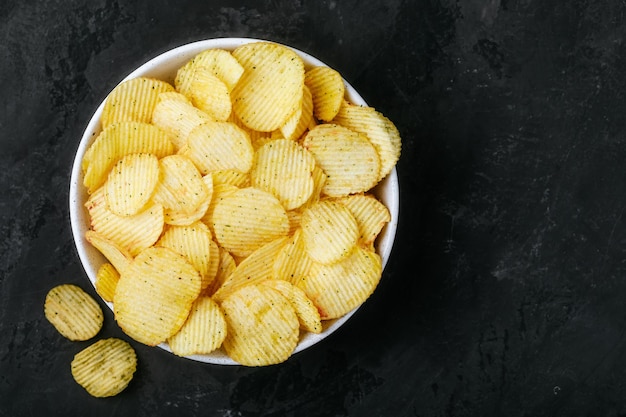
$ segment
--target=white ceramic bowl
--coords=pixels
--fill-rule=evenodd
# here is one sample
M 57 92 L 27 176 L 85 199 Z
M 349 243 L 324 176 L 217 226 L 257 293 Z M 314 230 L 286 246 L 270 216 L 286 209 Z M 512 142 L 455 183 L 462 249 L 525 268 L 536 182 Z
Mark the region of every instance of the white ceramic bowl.
M 88 124 L 80 141 L 73 164 L 70 187 L 69 202 L 71 227 L 78 254 L 89 279 L 94 284 L 98 269 L 106 259 L 84 239 L 85 233 L 89 227 L 89 219 L 84 205 L 88 197 L 83 181 L 81 162 L 86 151 L 101 129 L 100 119 L 104 103 L 100 103 Z M 147 76 L 173 82 L 177 69 L 197 54 L 207 49 L 216 48 L 231 50 L 243 44 L 261 40 L 248 38 L 217 38 L 186 44 L 168 51 L 150 60 L 129 74 L 121 81 L 142 76 Z M 377 241 L 376 248 L 382 259 L 383 269 L 389 259 L 396 232 L 399 208 L 399 188 L 396 168 L 373 191 L 388 208 L 391 214 L 391 221 L 386 225 Z M 335 331 L 349 319 L 357 309 L 338 319 L 325 322 L 323 330 L 320 334 L 306 333 L 301 339 L 294 353 L 299 352 L 321 341 Z M 187 358 L 202 362 L 225 365 L 237 365 L 223 352 L 219 350 L 209 355 L 193 355 Z M 346 81 L 346 93 L 349 100 L 356 104 L 367 105 L 363 99 L 350 84 Z M 302 58 L 306 66 L 327 66 L 323 62 L 301 51 L 291 48 Z M 167 344 L 163 343 L 159 347 L 171 352 Z M 112 308 L 112 304 L 107 302 L 108 307 Z

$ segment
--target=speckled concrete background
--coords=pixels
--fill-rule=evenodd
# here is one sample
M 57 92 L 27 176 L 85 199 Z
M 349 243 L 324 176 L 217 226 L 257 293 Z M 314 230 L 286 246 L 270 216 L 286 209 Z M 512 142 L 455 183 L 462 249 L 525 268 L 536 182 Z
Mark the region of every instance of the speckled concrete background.
M 626 230 L 624 221 L 626 138 L 626 5 L 623 1 L 489 0 L 244 1 L 4 0 L 0 6 L 0 141 L 0 416 L 174 416 L 626 416 Z M 57 283 L 73 282 L 94 294 L 73 247 L 68 214 L 68 188 L 73 154 L 91 113 L 112 87 L 140 63 L 172 47 L 195 40 L 226 36 L 260 37 L 286 43 L 310 53 L 340 70 L 365 99 L 393 120 L 403 134 L 403 154 L 398 166 L 401 191 L 400 226 L 392 257 L 377 291 L 346 325 L 321 344 L 300 353 L 281 365 L 260 369 L 213 366 L 177 358 L 161 350 L 134 344 L 140 360 L 136 377 L 125 392 L 110 399 L 94 399 L 72 381 L 68 363 L 86 344 L 65 341 L 44 319 L 42 305 L 46 292 Z M 124 337 L 107 310 L 102 335 Z

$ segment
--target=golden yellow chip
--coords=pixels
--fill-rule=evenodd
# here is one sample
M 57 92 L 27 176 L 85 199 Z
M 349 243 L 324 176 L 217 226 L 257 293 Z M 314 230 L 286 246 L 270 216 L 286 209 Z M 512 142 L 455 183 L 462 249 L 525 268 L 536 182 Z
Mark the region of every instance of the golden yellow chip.
M 291 210 L 300 206 L 309 199 L 314 189 L 314 183 L 312 172 L 316 165 L 315 159 L 312 154 L 297 143 L 287 139 L 278 139 L 270 142 L 258 149 L 250 173 L 251 186 L 273 193 L 287 210 Z
M 44 312 L 47 319 L 61 335 L 72 341 L 84 341 L 92 338 L 101 330 L 103 323 L 103 314 L 102 310 L 96 301 L 87 293 L 81 288 L 72 284 L 61 284 L 51 289 L 47 294 L 44 305 Z
M 318 120 L 327 122 L 331 121 L 338 113 L 345 96 L 345 85 L 342 77 L 339 72 L 329 67 L 321 66 L 311 68 L 305 72 L 305 83 L 311 91 L 314 113 Z
M 163 131 L 169 134 L 176 151 L 184 147 L 187 142 L 187 137 L 194 128 L 203 123 L 209 122 L 214 120 L 211 116 L 194 106 L 188 98 L 180 93 L 175 92 L 173 93 L 161 93 L 159 102 L 156 105 L 152 117 L 152 123 Z
M 193 302 L 201 291 L 201 276 L 184 256 L 168 248 L 160 247 L 151 247 L 138 254 L 130 265 L 120 276 L 113 303 L 115 319 L 124 332 L 135 340 L 150 346 L 154 346 L 165 341 L 179 330 L 186 320 Z
M 199 297 L 194 303 L 186 322 L 179 331 L 168 339 L 168 344 L 171 350 L 175 355 L 184 356 L 199 354 L 210 354 L 221 346 L 227 334 L 227 327 L 225 319 L 221 309 L 216 302 L 209 297 Z
M 307 202 L 300 207 L 305 208 L 317 202 L 321 199 L 323 190 L 325 185 L 327 176 L 323 170 L 317 164 L 312 172 L 312 177 L 314 185 L 314 188 Z
M 215 276 L 212 282 L 204 290 L 203 294 L 207 296 L 212 296 L 223 284 L 228 278 L 231 274 L 236 269 L 237 265 L 234 259 L 230 253 L 216 244 L 215 246 L 218 251 L 219 261 Z
M 109 173 L 107 180 L 104 185 L 104 192 L 108 208 L 115 214 L 121 216 L 132 216 L 143 210 L 147 205 L 151 198 L 155 188 L 159 180 L 159 163 L 158 159 L 154 154 L 129 154 L 120 159 Z
M 284 46 L 268 42 L 255 42 L 240 46 L 233 51 L 233 56 L 237 59 L 244 69 L 243 74 L 231 94 L 233 102 L 233 110 L 244 124 L 253 130 L 269 132 L 277 129 L 300 107 L 304 83 L 304 65 L 302 59 L 292 50 Z
M 301 222 L 304 243 L 307 254 L 315 261 L 324 264 L 330 264 L 348 256 L 356 246 L 359 235 L 358 223 L 347 207 L 333 201 L 321 200 L 303 211 Z
M 214 277 L 210 275 L 212 271 L 210 269 L 212 265 L 211 260 L 211 248 L 212 236 L 207 226 L 198 221 L 188 226 L 169 226 L 155 245 L 169 248 L 183 255 L 194 267 L 200 274 L 202 278 L 201 289 L 206 288 Z
M 209 69 L 205 67 L 199 67 L 194 72 L 191 87 L 191 99 L 194 106 L 213 117 L 215 120 L 222 121 L 228 120 L 232 109 L 231 99 L 229 90 L 225 83 L 211 73 Z
M 209 122 L 200 125 L 193 129 L 187 137 L 187 148 L 181 152 L 192 160 L 203 175 L 213 171 L 225 170 L 230 169 L 244 173 L 248 172 L 252 164 L 254 150 L 246 132 L 231 122 Z
M 251 187 L 238 190 L 216 202 L 212 215 L 214 236 L 218 244 L 237 256 L 246 256 L 263 245 L 287 234 L 289 230 L 289 221 L 285 210 L 277 198 L 268 192 Z
M 359 240 L 362 245 L 368 245 L 374 242 L 384 226 L 389 222 L 391 218 L 388 208 L 374 196 L 369 194 L 356 194 L 345 197 L 339 198 L 335 200 L 344 205 L 348 208 L 355 218 L 359 227 L 360 235 Z
M 313 118 L 313 103 L 311 93 L 306 84 L 303 88 L 303 92 L 300 105 L 292 115 L 287 120 L 284 124 L 279 127 L 283 138 L 291 140 L 298 140 L 302 135 L 311 125 Z
M 212 196 L 210 204 L 201 220 L 204 223 L 208 226 L 211 231 L 213 237 L 215 237 L 215 232 L 213 226 L 213 215 L 216 205 L 227 196 L 233 193 L 239 189 L 239 187 L 226 183 L 222 183 L 218 184 L 214 184 L 213 187 Z M 210 173 L 203 178 L 208 179 L 212 177 Z
M 227 336 L 223 344 L 224 349 L 228 356 L 238 363 L 248 366 L 263 366 L 283 362 L 292 354 L 298 342 L 299 334 L 299 321 L 294 309 L 288 300 L 276 290 L 262 285 L 248 285 L 233 293 L 223 301 L 222 306 L 227 322 Z
M 174 87 L 170 84 L 164 81 L 152 78 L 144 77 L 132 78 L 121 83 L 113 89 L 107 98 L 104 105 L 101 117 L 102 126 L 105 127 L 118 122 L 137 122 L 150 123 L 155 106 L 160 92 L 174 91 Z
M 302 229 L 297 229 L 289 239 L 287 243 L 282 247 L 276 256 L 274 261 L 272 275 L 273 279 L 285 280 L 295 285 L 302 279 L 306 278 L 311 267 L 312 261 L 308 255 L 306 249 L 302 235 Z
M 110 397 L 118 394 L 126 388 L 132 379 L 137 368 L 137 356 L 131 345 L 125 341 L 117 338 L 107 338 L 95 342 L 75 355 L 71 363 L 71 372 L 74 379 L 81 386 L 91 395 L 95 397 Z
M 160 159 L 159 163 L 161 175 L 152 199 L 167 209 L 188 214 L 194 213 L 201 204 L 209 198 L 209 191 L 199 171 L 190 159 L 182 155 L 171 155 Z
M 242 286 L 248 285 L 272 278 L 273 272 L 274 260 L 283 247 L 288 241 L 289 237 L 280 237 L 262 246 L 253 252 L 239 263 L 234 270 L 217 290 L 213 295 L 214 300 L 221 301 L 231 293 Z
M 150 204 L 146 209 L 132 216 L 119 216 L 113 213 L 108 209 L 103 188 L 101 187 L 90 196 L 85 205 L 90 216 L 91 224 L 91 229 L 104 237 L 109 239 L 134 256 L 142 250 L 151 246 L 157 241 L 163 229 L 164 223 L 163 207 L 159 204 Z
M 392 121 L 373 108 L 368 106 L 360 106 L 344 101 L 338 113 L 332 122 L 346 127 L 352 130 L 366 135 L 374 146 L 379 154 L 381 165 L 379 176 L 379 181 L 388 175 L 396 164 L 399 159 L 401 151 L 401 138 L 398 130 Z
M 214 171 L 209 174 L 212 178 L 214 184 L 230 184 L 240 188 L 246 187 L 250 185 L 250 178 L 249 173 L 243 173 L 238 171 L 232 170 L 222 170 Z
M 211 49 L 201 52 L 189 61 L 178 70 L 176 75 L 175 82 L 176 89 L 187 96 L 191 97 L 192 83 L 195 71 L 198 67 L 207 70 L 218 78 L 228 87 L 228 92 L 232 90 L 239 80 L 244 70 L 240 64 L 232 55 L 229 51 L 217 48 Z
M 107 262 L 101 265 L 97 272 L 95 280 L 95 288 L 97 292 L 105 301 L 109 302 L 113 301 L 115 291 L 120 274 L 119 273 L 112 264 Z
M 314 333 L 321 333 L 322 329 L 322 324 L 319 312 L 316 307 L 301 288 L 295 286 L 290 282 L 280 279 L 270 279 L 260 283 L 276 290 L 289 300 L 295 311 L 302 329 Z
M 301 280 L 298 286 L 303 289 L 306 294 L 318 308 L 322 320 L 337 318 L 344 315 L 362 304 L 373 292 L 380 280 L 382 272 L 382 263 L 379 255 L 364 248 L 356 247 L 349 256 L 333 264 L 325 265 L 314 263 L 307 279 Z
M 318 164 L 324 171 L 327 176 L 323 189 L 326 195 L 337 197 L 370 190 L 378 183 L 380 171 L 380 160 L 376 149 L 365 135 L 335 124 L 320 124 L 309 131 L 303 141 L 303 146 L 313 154 Z
M 85 234 L 85 239 L 105 257 L 114 267 L 120 274 L 123 271 L 129 266 L 133 259 L 133 255 L 125 249 L 115 242 L 107 238 L 92 230 L 88 230 Z
M 86 151 L 82 166 L 84 173 L 83 183 L 87 188 L 89 193 L 100 187 L 105 181 L 110 170 L 121 157 L 134 153 L 144 153 L 153 154 L 158 158 L 174 153 L 174 147 L 168 134 L 151 124 L 135 122 L 121 122 L 109 126 L 100 133 Z

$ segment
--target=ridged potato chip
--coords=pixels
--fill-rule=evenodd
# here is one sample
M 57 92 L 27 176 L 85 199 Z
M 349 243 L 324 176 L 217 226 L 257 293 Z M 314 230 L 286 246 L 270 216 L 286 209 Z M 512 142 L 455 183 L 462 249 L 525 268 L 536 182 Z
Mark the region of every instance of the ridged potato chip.
M 108 208 L 115 214 L 121 216 L 131 216 L 136 214 L 146 207 L 151 198 L 159 179 L 159 162 L 157 157 L 152 154 L 130 154 L 123 157 L 117 162 L 109 173 L 107 180 L 104 185 L 104 192 Z
M 187 320 L 180 330 L 172 336 L 167 341 L 172 353 L 179 356 L 185 356 L 199 354 L 210 354 L 221 346 L 227 334 L 227 327 L 225 319 L 221 309 L 218 304 L 209 297 L 199 297 L 193 304 Z
M 129 266 L 133 259 L 132 254 L 115 242 L 107 238 L 92 230 L 88 230 L 85 234 L 85 239 L 103 255 L 114 267 L 120 274 L 123 271 Z
M 357 244 L 359 234 L 358 223 L 348 208 L 339 203 L 327 200 L 321 200 L 303 211 L 301 223 L 304 245 L 307 253 L 314 261 L 324 264 L 330 264 L 348 256 Z
M 298 318 L 301 328 L 312 333 L 321 333 L 322 329 L 322 324 L 319 312 L 314 304 L 307 296 L 303 290 L 289 282 L 281 279 L 266 280 L 261 283 L 280 292 L 290 303 L 294 309 Z
M 363 303 L 373 292 L 380 280 L 382 272 L 382 265 L 380 257 L 377 253 L 357 246 L 348 257 L 332 264 L 326 265 L 313 263 L 309 276 L 298 284 L 318 308 L 322 320 L 326 320 L 341 317 Z
M 337 197 L 370 190 L 378 183 L 380 171 L 380 161 L 378 153 L 370 141 L 365 135 L 335 124 L 320 124 L 309 131 L 303 140 L 303 146 L 313 154 L 318 164 L 324 171 L 327 176 L 323 189 L 325 195 Z
M 208 68 L 204 67 L 200 67 L 195 70 L 193 76 L 190 93 L 192 102 L 194 106 L 213 117 L 216 121 L 225 121 L 229 118 L 232 108 L 232 104 L 229 90 L 225 83 L 221 81 L 218 77 L 212 74 Z
M 303 92 L 300 105 L 279 129 L 283 138 L 291 140 L 296 140 L 301 137 L 304 132 L 312 125 L 313 117 L 313 105 L 312 96 L 309 88 L 305 85 L 303 88 Z
M 276 290 L 262 285 L 248 285 L 233 293 L 221 303 L 227 323 L 227 336 L 223 344 L 225 351 L 234 361 L 247 366 L 264 366 L 284 362 L 293 352 L 298 342 L 299 334 L 299 321 L 294 309 L 288 300 Z
M 152 117 L 152 113 L 156 104 L 159 93 L 169 91 L 174 91 L 174 87 L 170 84 L 164 81 L 152 78 L 144 77 L 137 77 L 123 82 L 114 88 L 106 99 L 102 112 L 101 121 L 103 128 L 118 122 L 138 122 L 149 123 Z
M 314 181 L 312 175 L 316 162 L 312 154 L 296 142 L 287 139 L 273 140 L 258 149 L 250 173 L 250 180 L 252 186 L 272 193 L 279 200 L 286 210 L 290 210 L 299 207 L 309 199 L 314 189 Z
M 219 289 L 232 273 L 236 269 L 237 265 L 232 255 L 227 251 L 216 244 L 216 246 L 218 249 L 219 261 L 215 276 L 215 277 L 208 287 L 204 289 L 203 294 L 206 296 L 213 296 L 215 292 Z
M 208 71 L 217 77 L 228 87 L 228 92 L 232 91 L 234 87 L 238 82 L 244 70 L 240 63 L 232 56 L 231 52 L 223 49 L 216 48 L 207 50 L 199 53 L 184 65 L 178 69 L 175 80 L 175 86 L 178 91 L 187 96 L 191 97 L 192 91 L 192 84 L 195 71 L 199 68 Z
M 202 203 L 204 203 L 210 196 L 210 192 L 199 171 L 190 159 L 182 155 L 170 155 L 160 159 L 159 163 L 161 176 L 154 192 L 153 200 L 161 205 L 167 210 L 189 214 L 194 213 Z
M 186 320 L 193 302 L 200 295 L 201 285 L 201 276 L 184 256 L 168 248 L 160 247 L 151 247 L 138 254 L 130 265 L 120 276 L 113 303 L 115 320 L 125 333 L 137 341 L 150 346 L 154 346 L 165 341 L 174 334 L 178 332 Z
M 232 53 L 245 70 L 232 92 L 233 110 L 244 124 L 253 130 L 269 132 L 277 129 L 300 107 L 304 83 L 304 65 L 302 59 L 293 51 L 285 46 L 268 42 L 256 42 L 243 45 L 235 49 Z
M 249 173 L 244 173 L 230 169 L 214 171 L 207 175 L 212 176 L 212 180 L 214 184 L 228 184 L 233 185 L 239 188 L 244 188 L 250 186 L 250 178 Z
M 272 269 L 272 278 L 287 281 L 295 285 L 302 279 L 305 279 L 308 274 L 312 264 L 312 261 L 307 252 L 302 235 L 302 229 L 298 228 L 281 249 L 275 257 Z
M 137 354 L 129 343 L 117 338 L 107 338 L 95 342 L 75 355 L 71 363 L 71 373 L 75 381 L 80 385 L 91 395 L 95 397 L 110 397 L 118 394 L 125 389 L 133 378 L 137 368 Z
M 236 191 L 223 197 L 220 201 L 217 201 L 212 214 L 214 236 L 218 244 L 237 256 L 246 256 L 263 245 L 287 234 L 289 230 L 289 221 L 285 210 L 277 198 L 270 193 L 252 187 L 248 187 Z
M 181 93 L 176 92 L 170 93 L 160 93 L 159 100 L 154 109 L 152 116 L 152 124 L 153 124 L 168 134 L 176 151 L 184 148 L 187 142 L 187 137 L 194 128 L 203 123 L 209 122 L 215 120 L 209 114 L 195 107 L 189 99 Z
M 305 73 L 305 84 L 310 90 L 312 97 L 314 115 L 321 121 L 328 122 L 332 120 L 337 114 L 344 100 L 345 92 L 345 85 L 342 77 L 339 72 L 329 67 L 321 66 L 308 69 Z
M 380 233 L 383 228 L 391 219 L 389 211 L 387 207 L 373 195 L 369 194 L 356 194 L 336 199 L 336 201 L 342 204 L 348 208 L 355 218 L 359 227 L 360 235 L 359 240 L 362 245 L 368 245 L 374 242 L 376 238 Z
M 105 262 L 100 267 L 97 272 L 94 284 L 97 293 L 107 302 L 112 302 L 113 300 L 116 287 L 119 280 L 120 274 L 111 263 Z
M 46 296 L 44 306 L 44 314 L 47 319 L 61 335 L 70 340 L 75 341 L 83 341 L 91 339 L 98 334 L 102 327 L 104 318 L 102 310 L 98 303 L 87 293 L 83 289 L 76 285 L 70 284 L 61 284 L 51 289 Z
M 386 177 L 391 171 L 399 159 L 401 151 L 401 138 L 398 129 L 391 120 L 372 107 L 355 105 L 344 100 L 338 113 L 335 117 L 332 122 L 346 127 L 352 130 L 366 135 L 374 146 L 379 154 L 381 165 L 378 181 Z

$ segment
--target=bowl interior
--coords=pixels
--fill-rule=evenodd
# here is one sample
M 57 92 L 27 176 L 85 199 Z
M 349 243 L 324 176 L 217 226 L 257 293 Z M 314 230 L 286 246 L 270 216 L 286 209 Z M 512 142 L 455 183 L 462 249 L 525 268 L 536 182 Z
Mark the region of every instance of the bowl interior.
M 73 236 L 79 257 L 90 281 L 94 286 L 97 271 L 105 261 L 104 257 L 85 240 L 85 233 L 89 228 L 89 219 L 84 205 L 88 197 L 83 181 L 81 162 L 85 152 L 101 130 L 100 118 L 104 102 L 98 106 L 89 122 L 80 141 L 72 167 L 69 198 L 70 219 Z M 246 43 L 259 41 L 259 39 L 243 38 L 218 38 L 186 44 L 159 55 L 142 65 L 125 77 L 122 81 L 141 76 L 155 77 L 172 83 L 178 69 L 197 54 L 207 49 L 218 48 L 229 50 Z M 396 232 L 399 208 L 399 188 L 396 168 L 372 191 L 389 208 L 391 220 L 382 231 L 376 242 L 376 249 L 381 257 L 384 268 L 390 256 Z M 307 333 L 302 336 L 294 353 L 299 352 L 319 342 L 335 331 L 353 315 L 357 308 L 340 318 L 324 322 L 323 330 L 320 334 Z M 213 364 L 232 365 L 237 364 L 222 351 L 219 350 L 209 355 L 191 355 L 189 359 Z M 346 96 L 353 104 L 368 105 L 354 88 L 346 81 Z M 292 48 L 303 60 L 306 67 L 317 66 L 326 66 L 326 64 L 304 52 Z M 167 344 L 162 342 L 159 347 L 171 352 Z M 104 302 L 112 309 L 112 303 Z

